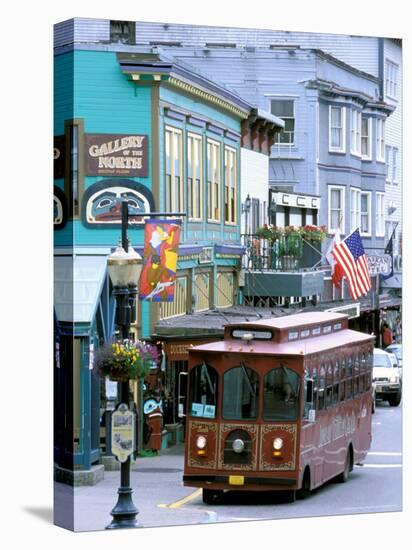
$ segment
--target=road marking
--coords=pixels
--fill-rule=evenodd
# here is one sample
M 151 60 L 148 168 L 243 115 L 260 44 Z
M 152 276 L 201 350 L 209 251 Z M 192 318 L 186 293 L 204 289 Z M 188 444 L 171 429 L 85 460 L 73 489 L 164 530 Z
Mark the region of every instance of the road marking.
M 196 498 L 201 495 L 202 491 L 202 489 L 201 488 L 183 498 L 173 503 L 169 504 L 158 504 L 158 507 L 165 508 L 176 509 L 180 507 L 190 501 Z

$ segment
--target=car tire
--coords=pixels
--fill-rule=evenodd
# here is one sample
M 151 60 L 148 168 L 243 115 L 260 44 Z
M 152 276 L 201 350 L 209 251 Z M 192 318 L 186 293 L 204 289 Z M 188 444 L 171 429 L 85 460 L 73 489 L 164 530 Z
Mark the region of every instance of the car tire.
M 202 491 L 202 499 L 205 504 L 214 505 L 214 504 L 218 504 L 221 502 L 223 494 L 223 490 L 217 490 L 205 489 L 205 487 Z
M 372 399 L 372 406 L 371 410 L 372 414 L 374 414 L 376 409 L 376 400 L 375 395 Z
M 394 396 L 390 396 L 388 399 L 389 405 L 393 407 L 399 405 L 401 401 L 401 394 L 398 394 Z

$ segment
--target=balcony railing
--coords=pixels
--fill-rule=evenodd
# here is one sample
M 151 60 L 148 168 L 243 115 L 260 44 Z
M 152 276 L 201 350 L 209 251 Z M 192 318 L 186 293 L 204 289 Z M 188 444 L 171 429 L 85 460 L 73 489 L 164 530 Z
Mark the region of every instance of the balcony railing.
M 275 240 L 265 239 L 258 235 L 244 234 L 242 237 L 242 243 L 246 249 L 243 259 L 243 269 L 250 271 L 257 271 L 264 272 L 268 271 L 291 272 L 297 272 L 318 269 L 321 264 L 321 243 L 317 241 L 310 242 L 297 235 L 282 236 Z

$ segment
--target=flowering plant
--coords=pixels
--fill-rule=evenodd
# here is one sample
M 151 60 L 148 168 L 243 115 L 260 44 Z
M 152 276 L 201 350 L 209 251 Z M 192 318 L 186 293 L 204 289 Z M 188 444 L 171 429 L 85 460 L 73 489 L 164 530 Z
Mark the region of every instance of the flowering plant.
M 274 241 L 282 238 L 283 237 L 301 237 L 307 240 L 316 241 L 320 242 L 324 240 L 327 234 L 326 225 L 318 226 L 313 225 L 297 226 L 278 227 L 265 224 L 265 225 L 256 230 L 256 235 L 259 237 Z
M 148 374 L 151 362 L 157 361 L 159 354 L 156 346 L 147 343 L 139 340 L 135 341 L 127 340 L 115 342 L 111 344 L 105 344 L 98 349 L 95 354 L 93 367 L 95 372 L 102 377 L 108 376 L 111 380 L 126 381 L 130 379 L 142 379 Z
M 302 237 L 308 240 L 322 242 L 325 238 L 327 234 L 327 229 L 325 225 L 320 226 L 310 225 L 306 225 L 301 228 L 301 233 Z

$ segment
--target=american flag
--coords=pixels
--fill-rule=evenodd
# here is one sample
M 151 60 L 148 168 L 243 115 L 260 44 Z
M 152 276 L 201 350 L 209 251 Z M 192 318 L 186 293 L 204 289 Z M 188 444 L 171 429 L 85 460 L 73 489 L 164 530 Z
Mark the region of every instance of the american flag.
M 336 264 L 340 266 L 348 282 L 350 292 L 352 299 L 356 300 L 363 294 L 367 294 L 371 287 L 371 282 L 369 273 L 368 264 L 358 229 L 341 242 L 332 249 L 332 253 L 336 261 Z

